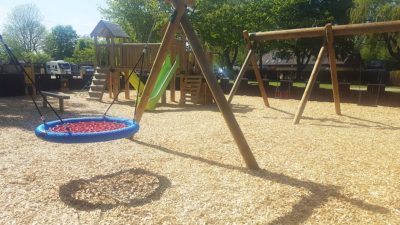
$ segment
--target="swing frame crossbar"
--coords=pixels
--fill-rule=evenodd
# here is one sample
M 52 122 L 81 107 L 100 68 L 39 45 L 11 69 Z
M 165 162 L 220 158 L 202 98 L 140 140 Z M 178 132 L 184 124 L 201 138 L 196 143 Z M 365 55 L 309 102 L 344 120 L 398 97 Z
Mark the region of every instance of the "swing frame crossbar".
M 260 92 L 266 106 L 269 107 L 266 91 L 263 84 L 257 62 L 253 52 L 254 50 L 254 43 L 257 42 L 273 40 L 281 40 L 305 38 L 320 37 L 326 38 L 323 45 L 322 45 L 304 92 L 293 121 L 293 124 L 298 124 L 301 118 L 318 74 L 322 60 L 323 54 L 327 53 L 329 61 L 331 76 L 333 96 L 336 114 L 341 115 L 339 91 L 339 85 L 337 76 L 336 59 L 336 55 L 333 43 L 334 43 L 334 36 L 344 36 L 361 35 L 373 33 L 381 33 L 400 32 L 400 20 L 394 20 L 396 21 L 391 21 L 368 23 L 337 25 L 328 24 L 324 27 L 305 28 L 264 32 L 260 32 L 248 33 L 248 31 L 243 31 L 243 35 L 247 45 L 248 53 L 245 61 L 243 64 L 239 74 L 236 79 L 234 85 L 228 98 L 229 102 L 231 102 L 239 84 L 247 67 L 248 63 L 251 63 L 259 86 Z

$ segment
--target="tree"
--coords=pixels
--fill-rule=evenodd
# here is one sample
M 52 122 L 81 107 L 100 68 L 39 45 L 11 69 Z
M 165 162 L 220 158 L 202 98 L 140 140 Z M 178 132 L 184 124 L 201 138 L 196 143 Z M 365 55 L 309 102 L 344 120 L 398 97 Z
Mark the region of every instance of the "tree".
M 235 0 L 217 0 L 215 1 L 199 0 L 196 3 L 195 10 L 190 14 L 190 18 L 195 28 L 201 39 L 209 48 L 217 53 L 220 57 L 220 63 L 227 68 L 229 74 L 231 74 L 233 66 L 237 62 L 237 58 L 240 47 L 244 47 L 243 35 L 242 37 L 243 30 L 257 30 L 268 27 L 270 17 L 269 16 L 269 1 L 264 0 L 254 1 L 247 0 L 243 1 Z
M 59 25 L 51 29 L 51 32 L 47 35 L 45 44 L 44 48 L 45 52 L 49 54 L 53 58 L 57 60 L 59 59 L 63 59 L 67 57 L 71 57 L 73 55 L 75 47 L 78 37 L 75 30 L 73 30 L 72 26 L 68 25 L 65 26 Z
M 243 45 L 242 30 L 247 29 L 251 30 L 258 26 L 267 24 L 268 14 L 268 0 L 216 0 L 212 1 L 202 0 L 197 0 L 194 8 L 189 13 L 189 18 L 198 34 L 205 45 L 218 54 L 222 65 L 231 70 L 236 61 L 239 51 L 239 47 Z M 172 12 L 171 7 L 167 4 L 163 4 L 156 0 L 121 0 L 117 1 L 107 0 L 107 7 L 100 10 L 109 19 L 121 25 L 134 41 L 146 42 L 149 34 L 154 22 L 156 22 L 154 31 L 150 41 L 160 41 L 167 23 L 168 15 Z
M 22 58 L 23 54 L 28 55 L 39 52 L 42 46 L 46 31 L 45 26 L 41 22 L 41 18 L 42 18 L 38 9 L 33 3 L 20 5 L 14 8 L 9 16 L 5 25 L 4 34 L 4 38 L 12 49 L 14 53 L 18 57 Z
M 290 29 L 323 26 L 328 23 L 337 24 L 347 24 L 349 21 L 349 9 L 351 5 L 351 1 L 347 0 L 295 0 L 289 1 L 273 0 L 273 6 L 272 10 L 274 27 L 277 29 Z M 295 56 L 297 65 L 296 79 L 301 79 L 301 73 L 308 63 L 311 57 L 316 55 L 324 40 L 320 38 L 315 38 L 313 39 L 304 39 L 290 40 L 277 42 L 275 48 L 281 57 L 288 57 Z M 346 57 L 353 49 L 353 45 L 351 39 L 345 38 L 335 38 L 335 46 L 338 50 L 337 51 L 342 57 Z
M 129 34 L 133 41 L 140 42 L 146 42 L 151 31 L 152 33 L 150 42 L 160 41 L 163 34 L 162 31 L 165 26 L 168 15 L 171 11 L 167 4 L 163 4 L 156 0 L 118 0 L 120 1 L 106 0 L 107 8 L 101 8 L 100 10 L 102 14 L 106 16 L 106 18 L 122 26 L 123 29 Z
M 351 11 L 351 21 L 354 23 L 374 22 L 383 21 L 396 20 L 400 19 L 400 0 L 354 0 L 354 6 Z M 399 33 L 386 33 L 384 34 L 369 35 L 363 39 L 359 39 L 358 46 L 363 58 L 368 59 L 387 59 L 391 57 L 400 63 L 400 37 Z M 386 48 L 386 52 L 381 50 Z
M 95 47 L 93 39 L 89 38 L 80 38 L 77 43 L 72 57 L 64 59 L 66 60 L 66 61 L 75 63 L 76 64 L 94 64 L 95 58 Z

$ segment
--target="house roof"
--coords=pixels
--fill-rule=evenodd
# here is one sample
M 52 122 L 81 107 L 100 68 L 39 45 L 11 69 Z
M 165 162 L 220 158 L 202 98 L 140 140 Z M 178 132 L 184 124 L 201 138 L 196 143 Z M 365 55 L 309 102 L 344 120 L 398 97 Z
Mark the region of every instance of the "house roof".
M 122 38 L 129 38 L 128 34 L 117 24 L 109 22 L 110 21 L 100 20 L 99 22 L 91 33 L 90 36 L 93 37 L 103 37 Z

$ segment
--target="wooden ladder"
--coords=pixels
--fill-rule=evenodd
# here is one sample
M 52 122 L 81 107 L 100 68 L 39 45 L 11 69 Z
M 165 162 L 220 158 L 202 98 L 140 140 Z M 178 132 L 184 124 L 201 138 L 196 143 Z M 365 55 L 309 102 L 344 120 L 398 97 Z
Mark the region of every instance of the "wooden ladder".
M 91 100 L 101 101 L 107 84 L 106 79 L 106 74 L 104 73 L 100 73 L 96 71 L 93 76 L 92 82 L 91 83 L 90 88 L 88 92 L 89 94 L 89 98 L 86 99 Z
M 185 103 L 190 102 L 194 104 L 198 104 L 200 90 L 202 83 L 202 76 L 186 76 L 184 77 L 183 88 L 183 95 L 181 98 L 181 103 L 183 104 L 187 104 Z

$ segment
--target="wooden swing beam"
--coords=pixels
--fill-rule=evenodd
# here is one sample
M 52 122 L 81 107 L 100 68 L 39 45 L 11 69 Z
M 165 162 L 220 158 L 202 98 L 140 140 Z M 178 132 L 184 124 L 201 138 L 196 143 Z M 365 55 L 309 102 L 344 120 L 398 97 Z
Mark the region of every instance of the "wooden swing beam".
M 333 96 L 336 114 L 341 115 L 339 91 L 339 85 L 337 77 L 337 73 L 335 51 L 333 43 L 334 41 L 334 36 L 342 36 L 359 35 L 371 33 L 377 33 L 400 32 L 400 20 L 395 21 L 390 21 L 369 23 L 342 25 L 334 25 L 328 24 L 324 27 L 306 28 L 295 29 L 264 32 L 260 32 L 250 33 L 248 37 L 244 36 L 247 42 L 247 46 L 251 46 L 252 42 L 260 41 L 293 39 L 319 37 L 325 37 L 326 42 L 322 47 L 319 55 L 313 69 L 310 79 L 304 92 L 299 106 L 293 122 L 294 124 L 298 124 L 303 113 L 319 70 L 322 54 L 327 51 L 331 74 Z M 257 64 L 254 60 L 251 60 L 252 65 L 256 75 L 260 73 Z M 242 70 L 247 67 L 248 58 L 245 63 L 242 67 L 240 75 L 235 82 L 236 84 L 243 74 Z M 237 89 L 238 88 L 234 86 L 229 96 L 229 100 L 231 101 Z M 265 93 L 260 89 L 264 102 L 267 102 Z M 249 49 L 248 57 L 252 55 L 253 49 L 248 47 Z
M 370 33 L 379 33 L 396 32 L 400 31 L 400 19 L 395 21 L 378 22 L 370 23 L 355 24 L 341 25 L 336 25 L 332 26 L 332 31 L 334 36 L 345 36 L 358 35 Z M 250 33 L 250 39 L 253 41 L 280 40 L 289 39 L 305 38 L 318 37 L 323 37 L 327 34 L 325 33 L 326 27 L 316 27 L 314 28 L 302 28 L 298 29 L 284 30 L 264 32 L 260 32 Z
M 258 165 L 234 115 L 231 108 L 218 84 L 217 80 L 212 71 L 211 63 L 210 63 L 205 54 L 200 42 L 195 33 L 185 13 L 185 0 L 172 0 L 171 2 L 175 9 L 175 11 L 171 18 L 165 33 L 163 39 L 147 81 L 141 97 L 141 100 L 138 105 L 136 111 L 135 120 L 139 123 L 143 114 L 151 92 L 153 89 L 162 65 L 167 54 L 171 41 L 174 37 L 179 25 L 180 25 L 186 36 L 193 50 L 196 59 L 204 77 L 223 116 L 245 162 L 247 167 L 254 170 L 259 169 Z

